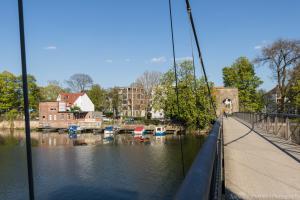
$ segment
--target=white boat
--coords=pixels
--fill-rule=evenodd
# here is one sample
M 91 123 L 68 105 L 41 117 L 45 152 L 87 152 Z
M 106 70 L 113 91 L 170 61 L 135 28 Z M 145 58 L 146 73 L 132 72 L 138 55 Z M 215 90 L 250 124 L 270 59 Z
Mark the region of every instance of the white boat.
M 161 141 L 165 140 L 166 136 L 166 132 L 165 127 L 156 127 L 153 135 L 154 135 L 156 140 L 160 140 Z
M 163 127 L 156 127 L 154 132 L 154 136 L 165 136 L 166 134 L 166 129 Z
M 109 126 L 105 128 L 104 133 L 104 139 L 107 139 L 115 137 L 114 136 L 114 130 L 113 126 Z

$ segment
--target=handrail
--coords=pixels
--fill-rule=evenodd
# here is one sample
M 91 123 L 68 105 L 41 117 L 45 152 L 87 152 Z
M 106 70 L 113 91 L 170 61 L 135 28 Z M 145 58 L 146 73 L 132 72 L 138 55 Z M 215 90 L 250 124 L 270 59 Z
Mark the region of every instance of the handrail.
M 215 123 L 207 138 L 200 151 L 196 157 L 192 165 L 181 186 L 174 199 L 182 200 L 205 199 L 221 199 L 222 191 L 222 183 L 223 179 L 222 174 L 222 126 L 222 120 L 218 119 Z
M 299 135 L 300 137 L 300 129 L 299 127 L 300 115 L 295 114 L 277 113 L 262 113 L 242 112 L 236 112 L 232 115 L 250 124 L 251 125 L 253 129 L 259 129 L 259 130 L 269 134 L 273 134 L 291 142 L 298 144 L 300 144 Z
M 300 118 L 300 115 L 298 114 L 293 114 L 283 113 L 279 113 L 271 112 L 273 113 L 259 112 L 236 112 L 232 114 L 241 113 L 246 113 L 251 114 L 249 113 L 254 114 L 260 114 L 272 116 L 288 117 L 293 117 Z

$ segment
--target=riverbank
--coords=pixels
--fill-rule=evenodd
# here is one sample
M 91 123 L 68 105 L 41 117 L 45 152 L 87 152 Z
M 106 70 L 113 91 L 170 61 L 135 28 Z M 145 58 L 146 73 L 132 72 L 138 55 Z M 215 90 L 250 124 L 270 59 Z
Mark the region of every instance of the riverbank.
M 8 121 L 0 121 L 0 129 L 9 129 L 13 127 L 15 129 L 25 129 L 25 124 L 24 120 L 15 120 L 17 121 L 13 121 L 13 125 L 12 122 Z M 35 121 L 31 120 L 30 123 L 30 128 L 33 129 L 37 129 L 39 126 L 39 121 Z

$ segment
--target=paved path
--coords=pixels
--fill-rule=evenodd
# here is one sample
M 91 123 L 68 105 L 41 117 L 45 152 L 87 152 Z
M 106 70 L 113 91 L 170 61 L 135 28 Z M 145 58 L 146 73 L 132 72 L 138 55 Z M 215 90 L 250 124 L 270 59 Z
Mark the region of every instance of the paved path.
M 300 200 L 300 163 L 286 154 L 256 133 L 252 131 L 246 126 L 232 118 L 224 119 L 224 141 L 225 175 L 225 186 L 227 190 L 226 195 L 228 199 L 280 199 L 296 199 Z

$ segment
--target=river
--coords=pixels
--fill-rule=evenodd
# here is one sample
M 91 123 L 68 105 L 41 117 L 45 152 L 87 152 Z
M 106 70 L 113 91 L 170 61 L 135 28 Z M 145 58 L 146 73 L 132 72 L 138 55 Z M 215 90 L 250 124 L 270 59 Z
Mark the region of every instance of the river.
M 44 134 L 33 131 L 32 135 L 37 141 L 38 145 L 32 148 L 33 158 L 34 182 L 36 199 L 48 200 L 85 199 L 89 200 L 104 199 L 172 199 L 179 187 L 183 179 L 180 152 L 180 144 L 177 136 L 169 135 L 163 140 L 157 140 L 151 136 L 150 142 L 144 143 L 133 141 L 130 134 L 117 135 L 115 140 L 109 144 L 103 144 L 101 135 L 84 134 L 83 138 L 89 138 L 88 146 L 73 146 L 71 141 L 66 134 L 60 135 L 57 133 Z M 12 136 L 18 139 L 18 145 L 0 145 L 0 200 L 21 200 L 28 199 L 28 195 L 26 158 L 23 132 L 19 131 L 15 131 Z M 203 141 L 203 137 L 189 136 L 183 137 L 183 145 L 185 165 L 186 171 L 189 168 Z M 1 131 L 0 135 L 11 135 L 13 134 Z

